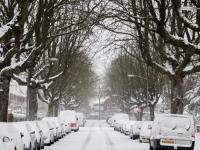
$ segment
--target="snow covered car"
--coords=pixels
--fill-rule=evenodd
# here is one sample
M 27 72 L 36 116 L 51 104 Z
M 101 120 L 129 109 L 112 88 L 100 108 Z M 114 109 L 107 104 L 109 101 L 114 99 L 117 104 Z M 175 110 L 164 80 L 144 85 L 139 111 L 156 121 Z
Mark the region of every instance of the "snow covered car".
M 43 118 L 42 121 L 47 121 L 49 124 L 51 129 L 52 128 L 53 128 L 54 142 L 57 142 L 59 138 L 58 133 L 58 129 L 53 121 L 48 119 L 49 118 Z
M 183 149 L 192 150 L 194 149 L 195 141 L 195 130 L 193 118 L 194 117 L 186 115 L 168 114 L 160 114 L 155 116 L 154 122 L 152 126 L 152 131 L 150 135 L 150 150 L 157 149 L 162 149 L 160 148 L 167 149 L 176 149 L 181 150 Z
M 126 124 L 128 123 L 128 120 L 124 120 L 124 122 L 122 124 L 121 129 L 121 133 L 125 133 L 124 132 L 126 128 Z
M 13 122 L 12 124 L 18 131 L 18 132 L 23 134 L 22 140 L 23 140 L 25 147 L 26 150 L 34 150 L 35 148 L 35 140 L 36 142 L 35 135 L 35 131 L 33 131 L 29 125 L 24 122 Z
M 113 118 L 112 124 L 115 128 L 116 121 L 117 122 L 120 120 L 129 120 L 129 118 L 128 114 L 122 113 L 118 113 L 120 114 L 115 114 Z
M 132 126 L 130 131 L 129 134 L 129 138 L 134 140 L 139 138 L 140 132 L 142 125 L 142 121 L 136 121 L 134 125 Z
M 1 139 L 3 139 L 4 146 L 9 150 L 23 150 L 24 148 L 24 144 L 22 139 L 23 135 L 24 134 L 20 134 L 14 126 L 10 123 L 5 123 L 1 122 L 0 125 L 0 135 Z
M 129 135 L 129 133 L 131 129 L 132 125 L 136 124 L 135 123 L 135 121 L 128 121 L 127 125 L 126 123 L 126 129 L 125 127 L 124 133 L 125 135 Z
M 153 121 L 143 121 L 142 126 L 140 131 L 140 135 L 139 138 L 140 136 L 139 141 L 140 143 L 145 142 L 149 142 L 149 138 L 152 127 Z
M 76 115 L 76 112 L 72 110 L 67 110 L 65 111 L 61 111 L 59 115 L 60 119 L 64 121 L 66 123 L 70 123 L 71 127 L 71 130 L 77 132 L 79 130 L 78 119 Z
M 40 127 L 37 123 L 36 121 L 25 121 L 24 123 L 28 124 L 31 128 L 34 132 L 35 130 L 35 140 L 36 138 L 35 144 L 38 150 L 39 149 L 43 149 L 44 148 L 44 144 L 43 133 Z
M 9 138 L 4 136 L 5 137 L 1 137 L 1 133 L 0 135 L 0 150 L 10 150 L 9 146 L 8 148 L 9 144 L 10 140 Z M 8 143 L 8 146 L 5 145 L 7 145 Z M 1 131 L 0 130 L 0 132 L 1 132 Z
M 58 131 L 58 136 L 61 140 L 64 130 L 62 130 L 62 124 L 60 122 L 58 117 L 46 117 L 48 118 L 44 118 L 42 119 L 52 120 L 55 124 Z
M 78 123 L 80 127 L 81 126 L 84 127 L 85 123 L 84 116 L 82 112 L 76 112 L 76 115 L 78 119 Z
M 54 144 L 54 139 L 53 128 L 51 128 L 51 127 L 47 121 L 37 121 L 37 123 L 40 127 L 43 133 L 44 144 L 50 146 L 52 145 L 50 144 Z

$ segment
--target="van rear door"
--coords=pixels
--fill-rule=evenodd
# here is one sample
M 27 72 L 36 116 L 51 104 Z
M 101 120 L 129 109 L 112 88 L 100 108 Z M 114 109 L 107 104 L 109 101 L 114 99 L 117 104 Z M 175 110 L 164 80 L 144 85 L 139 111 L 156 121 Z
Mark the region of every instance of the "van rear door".
M 192 141 L 192 127 L 193 127 L 191 123 L 192 122 L 190 117 L 185 116 L 181 116 L 172 115 L 168 116 L 164 116 L 162 119 L 161 126 L 160 136 L 161 134 L 161 140 L 160 142 L 164 145 L 170 144 L 187 145 L 191 145 Z

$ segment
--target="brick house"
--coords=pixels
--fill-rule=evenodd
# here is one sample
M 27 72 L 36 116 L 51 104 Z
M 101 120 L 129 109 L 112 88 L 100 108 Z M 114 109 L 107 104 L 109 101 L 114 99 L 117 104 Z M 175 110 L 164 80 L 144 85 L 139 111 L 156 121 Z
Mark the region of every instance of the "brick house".
M 100 101 L 101 105 L 100 103 L 100 111 L 101 115 L 105 116 L 105 117 L 109 116 L 113 116 L 115 114 L 120 112 L 120 110 L 114 102 L 112 101 L 110 101 L 112 100 L 108 97 L 104 98 L 101 98 Z M 99 112 L 99 100 L 95 100 L 97 101 L 93 102 L 93 111 L 95 112 Z

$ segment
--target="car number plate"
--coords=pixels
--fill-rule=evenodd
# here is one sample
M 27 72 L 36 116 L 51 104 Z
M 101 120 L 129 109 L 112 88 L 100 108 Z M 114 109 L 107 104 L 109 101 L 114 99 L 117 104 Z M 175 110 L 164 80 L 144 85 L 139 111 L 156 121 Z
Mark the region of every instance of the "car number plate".
M 163 141 L 163 143 L 170 144 L 174 144 L 174 141 Z

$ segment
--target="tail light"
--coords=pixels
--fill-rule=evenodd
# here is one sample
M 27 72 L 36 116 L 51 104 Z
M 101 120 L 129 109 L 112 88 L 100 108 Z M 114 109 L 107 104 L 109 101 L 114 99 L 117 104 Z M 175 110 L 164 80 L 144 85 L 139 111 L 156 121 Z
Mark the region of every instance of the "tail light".
M 192 129 L 192 133 L 191 137 L 194 138 L 195 138 L 195 135 L 194 128 Z
M 161 128 L 158 130 L 158 134 L 156 135 L 161 135 Z
M 71 127 L 76 127 L 76 123 L 71 123 Z

